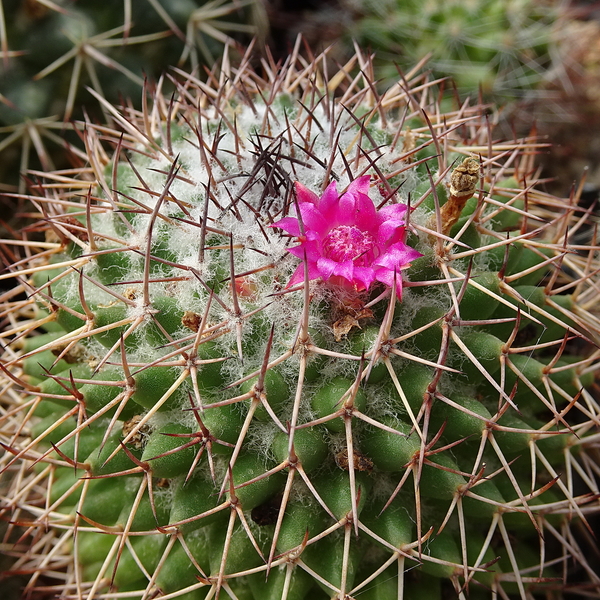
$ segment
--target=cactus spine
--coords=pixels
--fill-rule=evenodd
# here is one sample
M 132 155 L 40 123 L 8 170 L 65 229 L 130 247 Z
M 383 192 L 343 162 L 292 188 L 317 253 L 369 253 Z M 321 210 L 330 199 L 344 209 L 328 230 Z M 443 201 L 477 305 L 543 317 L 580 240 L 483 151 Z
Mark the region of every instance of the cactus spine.
M 191 75 L 181 79 L 172 101 L 157 94 L 139 111 L 110 107 L 111 126 L 86 125 L 87 165 L 76 171 L 47 173 L 31 196 L 40 213 L 32 232 L 46 231 L 45 241 L 34 235 L 3 245 L 17 288 L 3 296 L 4 304 L 2 514 L 10 523 L 4 544 L 16 541 L 14 570 L 33 573 L 25 589 L 31 597 L 48 590 L 57 597 L 312 598 L 508 598 L 557 597 L 580 586 L 598 594 L 600 582 L 585 554 L 588 517 L 598 511 L 598 404 L 592 392 L 598 362 L 597 243 L 589 214 L 578 211 L 576 200 L 551 197 L 536 189 L 534 155 L 542 147 L 534 138 L 497 144 L 482 106 L 449 107 L 425 75 L 416 75 L 378 96 L 369 59 L 359 54 L 336 73 L 329 72 L 325 54 L 306 61 L 296 49 L 284 65 L 263 62 L 260 73 L 251 68 L 249 54 L 236 69 L 226 59 L 204 84 Z M 390 216 L 405 210 L 402 238 L 411 256 L 371 283 L 312 271 L 310 248 L 298 258 L 287 250 L 315 233 L 315 224 L 302 210 L 302 198 L 319 198 L 334 180 L 340 193 L 365 180 L 373 211 Z M 318 248 L 343 258 L 355 233 L 365 245 L 369 224 L 348 221 Z M 375 253 L 369 263 L 353 255 L 354 264 L 377 270 L 382 255 Z M 338 223 L 322 224 L 328 236 Z
M 97 113 L 97 104 L 85 89 L 86 85 L 113 103 L 123 98 L 140 98 L 140 90 L 172 65 L 197 69 L 214 63 L 224 44 L 235 45 L 232 37 L 264 37 L 266 25 L 261 3 L 251 0 L 171 0 L 164 2 L 157 0 L 108 0 L 101 2 L 94 0 L 55 0 L 0 0 L 0 155 L 0 179 L 5 186 L 18 185 L 19 192 L 25 192 L 25 181 L 19 178 L 28 170 L 51 170 L 68 163 L 63 151 L 85 162 L 76 133 L 65 136 L 65 130 L 71 130 L 71 120 L 82 118 L 77 104 L 84 102 L 88 114 Z
M 567 13 L 566 6 L 561 3 L 550 3 L 527 0 L 511 2 L 499 2 L 495 0 L 450 0 L 446 2 L 427 2 L 388 0 L 346 0 L 347 9 L 356 11 L 359 16 L 350 28 L 349 35 L 378 52 L 378 76 L 393 79 L 398 76 L 394 63 L 406 69 L 428 57 L 430 66 L 438 77 L 451 77 L 461 93 L 474 96 L 480 91 L 502 102 L 518 100 L 541 84 L 553 69 L 562 72 L 562 66 L 556 59 L 558 33 Z

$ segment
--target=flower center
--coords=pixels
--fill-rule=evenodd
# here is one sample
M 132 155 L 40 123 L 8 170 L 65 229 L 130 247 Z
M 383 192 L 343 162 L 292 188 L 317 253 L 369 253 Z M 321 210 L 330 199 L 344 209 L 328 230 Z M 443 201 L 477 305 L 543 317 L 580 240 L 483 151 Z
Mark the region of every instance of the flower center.
M 340 225 L 334 228 L 327 234 L 323 240 L 322 245 L 324 255 L 332 260 L 339 262 L 350 260 L 355 260 L 357 265 L 362 266 L 366 265 L 370 260 L 369 255 L 375 246 L 375 239 L 367 232 L 361 230 L 355 226 Z

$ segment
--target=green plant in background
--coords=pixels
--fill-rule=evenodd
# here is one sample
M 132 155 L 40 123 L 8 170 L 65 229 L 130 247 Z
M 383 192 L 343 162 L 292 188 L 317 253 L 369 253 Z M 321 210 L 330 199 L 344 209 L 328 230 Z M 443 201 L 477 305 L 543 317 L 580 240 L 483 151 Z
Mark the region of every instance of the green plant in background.
M 599 594 L 600 580 L 588 557 L 589 517 L 598 513 L 598 402 L 594 395 L 600 323 L 592 311 L 598 295 L 597 241 L 589 214 L 578 210 L 576 196 L 566 201 L 537 191 L 533 158 L 542 146 L 534 139 L 495 142 L 486 108 L 466 105 L 442 111 L 434 83 L 416 74 L 378 96 L 370 62 L 361 55 L 333 74 L 324 55 L 306 62 L 296 48 L 284 67 L 265 60 L 260 73 L 250 68 L 250 54 L 234 69 L 227 61 L 206 83 L 182 74 L 175 97 L 149 97 L 140 112 L 106 106 L 116 127 L 86 124 L 87 163 L 74 173 L 47 173 L 30 200 L 37 206 L 46 241 L 19 239 L 2 249 L 14 263 L 3 276 L 19 284 L 2 298 L 4 323 L 2 369 L 2 518 L 10 523 L 3 544 L 15 558 L 13 572 L 32 574 L 24 593 L 83 598 L 212 598 L 267 599 L 562 598 L 566 593 Z
M 113 104 L 124 98 L 139 98 L 147 75 L 151 81 L 160 77 L 171 65 L 186 65 L 193 69 L 211 66 L 222 54 L 224 45 L 233 44 L 232 36 L 264 34 L 265 25 L 260 3 L 253 0 L 168 0 L 89 0 L 46 2 L 38 0 L 3 0 L 0 4 L 0 35 L 2 62 L 0 69 L 0 151 L 3 156 L 0 181 L 15 185 L 17 174 L 32 167 L 50 170 L 57 159 L 65 161 L 59 149 L 67 145 L 62 136 L 79 103 L 96 104 L 85 89 L 86 85 Z M 74 135 L 69 150 L 83 160 Z M 25 189 L 21 182 L 20 191 Z
M 564 11 L 564 3 L 533 0 L 500 1 L 496 0 L 451 0 L 444 2 L 433 0 L 418 1 L 414 0 L 347 0 L 347 7 L 358 15 L 348 34 L 364 47 L 368 46 L 377 52 L 377 76 L 389 81 L 397 78 L 396 63 L 403 70 L 413 66 L 426 57 L 431 57 L 428 63 L 437 77 L 451 77 L 461 94 L 476 96 L 481 87 L 486 98 L 492 95 L 497 100 L 513 100 L 522 98 L 525 93 L 541 83 L 551 65 L 556 43 L 556 32 L 560 27 L 560 19 Z

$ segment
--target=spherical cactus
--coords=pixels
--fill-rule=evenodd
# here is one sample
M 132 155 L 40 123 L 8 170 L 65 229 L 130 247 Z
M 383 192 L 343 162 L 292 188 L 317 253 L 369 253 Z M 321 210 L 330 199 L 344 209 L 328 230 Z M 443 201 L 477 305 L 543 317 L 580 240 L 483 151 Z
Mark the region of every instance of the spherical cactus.
M 19 240 L 4 243 L 3 253 L 13 264 L 1 277 L 14 279 L 18 286 L 3 297 L 2 420 L 2 515 L 10 524 L 4 546 L 15 557 L 14 572 L 32 573 L 25 593 L 82 598 L 220 597 L 283 600 L 310 598 L 555 598 L 580 585 L 587 595 L 600 592 L 598 577 L 587 557 L 589 517 L 599 511 L 597 455 L 599 408 L 592 391 L 598 363 L 597 242 L 590 215 L 577 209 L 577 194 L 565 201 L 536 190 L 534 157 L 542 146 L 534 138 L 497 143 L 485 107 L 442 103 L 425 75 L 416 75 L 378 96 L 363 55 L 333 74 L 324 55 L 306 61 L 296 50 L 284 65 L 264 61 L 260 72 L 251 69 L 248 55 L 236 69 L 225 63 L 205 84 L 191 75 L 179 81 L 176 96 L 147 98 L 142 111 L 112 109 L 112 126 L 86 124 L 87 165 L 76 171 L 47 173 L 31 194 L 40 218 Z
M 451 77 L 461 93 L 475 95 L 480 91 L 487 95 L 493 94 L 496 99 L 517 100 L 541 83 L 553 69 L 563 73 L 560 62 L 556 58 L 560 29 L 568 14 L 566 5 L 528 0 L 516 2 L 504 2 L 497 0 L 448 0 L 444 2 L 407 0 L 344 0 L 347 8 L 356 12 L 357 17 L 349 28 L 349 36 L 378 51 L 378 77 L 397 78 L 397 71 L 393 64 L 400 64 L 403 69 L 408 69 L 428 57 L 430 66 L 438 77 Z

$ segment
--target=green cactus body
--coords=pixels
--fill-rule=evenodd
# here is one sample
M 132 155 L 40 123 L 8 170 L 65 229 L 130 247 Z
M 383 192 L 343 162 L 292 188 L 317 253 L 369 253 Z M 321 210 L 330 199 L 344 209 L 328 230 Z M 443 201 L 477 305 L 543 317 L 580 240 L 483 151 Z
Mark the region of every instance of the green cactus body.
M 409 68 L 428 55 L 436 76 L 445 77 L 451 75 L 462 92 L 476 94 L 477 89 L 513 100 L 522 96 L 524 92 L 533 88 L 543 80 L 543 70 L 550 65 L 557 42 L 556 27 L 560 21 L 561 9 L 558 5 L 543 4 L 530 0 L 515 2 L 499 2 L 495 0 L 450 0 L 446 2 L 405 0 L 348 0 L 347 4 L 359 13 L 350 29 L 350 35 L 378 51 L 378 75 L 394 80 L 396 76 L 392 62 Z
M 596 453 L 599 408 L 591 392 L 597 365 L 597 241 L 571 248 L 568 228 L 580 219 L 571 203 L 531 190 L 530 140 L 488 145 L 486 120 L 479 106 L 439 115 L 425 76 L 411 78 L 405 91 L 375 96 L 364 56 L 356 79 L 344 71 L 325 77 L 324 55 L 307 64 L 297 56 L 281 67 L 266 62 L 262 76 L 245 63 L 236 70 L 226 66 L 205 84 L 182 79 L 173 105 L 158 96 L 146 112 L 119 117 L 124 133 L 88 124 L 90 164 L 75 175 L 49 175 L 43 187 L 48 242 L 29 241 L 28 260 L 11 269 L 28 299 L 4 298 L 9 318 L 3 360 L 3 491 L 3 516 L 28 528 L 15 550 L 18 570 L 44 574 L 52 590 L 67 597 L 222 597 L 278 600 L 312 598 L 477 598 L 558 598 L 572 582 L 564 557 L 593 573 L 574 527 L 598 511 Z M 293 243 L 276 223 L 295 214 L 294 180 L 318 196 L 335 179 L 341 191 L 366 173 L 371 175 L 370 199 L 379 210 L 411 202 L 406 238 L 422 256 L 402 272 L 403 295 L 385 283 L 353 287 L 320 276 L 287 284 L 303 260 L 286 251 Z M 330 251 L 346 256 L 345 238 L 357 230 L 337 229 Z M 21 551 L 28 540 L 44 539 L 46 557 Z M 415 140 L 434 157 L 422 164 L 412 158 Z M 474 199 L 458 209 L 464 173 Z M 510 198 L 523 197 L 520 181 L 526 181 L 527 203 L 517 206 Z M 28 589 L 34 593 L 43 583 L 33 576 Z M 585 590 L 600 590 L 591 574 Z M 432 183 L 444 190 L 428 194 Z

